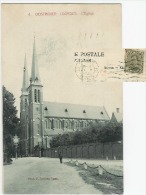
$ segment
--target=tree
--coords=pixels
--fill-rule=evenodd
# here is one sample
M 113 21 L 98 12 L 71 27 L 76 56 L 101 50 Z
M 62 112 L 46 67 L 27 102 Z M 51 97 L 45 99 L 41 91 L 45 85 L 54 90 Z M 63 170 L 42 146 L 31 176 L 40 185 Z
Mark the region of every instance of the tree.
M 94 143 L 98 142 L 100 143 L 121 141 L 122 139 L 123 131 L 123 127 L 122 123 L 104 122 L 96 122 L 92 124 L 87 128 L 83 129 L 80 131 L 76 131 L 71 133 L 67 133 L 60 135 L 54 136 L 51 141 L 51 147 L 65 146 L 68 145 L 76 145 L 81 144 Z
M 112 142 L 121 141 L 123 138 L 123 124 L 121 123 L 116 123 L 111 122 L 107 123 L 104 127 L 105 128 L 102 128 L 98 136 L 98 138 L 99 142 L 103 143 L 108 142 Z
M 20 123 L 20 121 L 18 117 L 17 116 L 17 112 L 16 108 L 14 104 L 15 104 L 15 99 L 12 93 L 10 93 L 3 85 L 3 141 L 4 155 L 4 160 L 6 160 L 5 158 L 10 159 L 10 156 L 13 152 L 13 147 L 12 149 L 13 143 L 12 137 L 16 134 L 19 135 Z

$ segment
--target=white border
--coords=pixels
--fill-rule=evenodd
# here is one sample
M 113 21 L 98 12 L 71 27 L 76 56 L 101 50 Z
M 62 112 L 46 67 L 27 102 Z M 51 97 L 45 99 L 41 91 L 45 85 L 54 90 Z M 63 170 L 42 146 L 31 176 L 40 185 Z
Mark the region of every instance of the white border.
M 125 186 L 124 191 L 124 195 L 146 195 L 146 186 L 145 188 L 146 180 L 145 168 L 146 164 L 146 132 L 145 134 L 146 126 L 145 122 L 146 118 L 146 83 L 124 83 L 124 89 L 123 87 L 124 97 L 124 130 L 124 182 Z M 122 3 L 122 9 L 123 15 L 122 14 L 123 25 L 122 29 L 123 41 L 123 48 L 146 48 L 146 42 L 145 38 L 146 32 L 145 23 L 146 25 L 145 12 L 146 14 L 145 4 L 146 2 L 142 0 L 130 0 L 120 1 L 116 0 L 110 1 L 105 0 L 99 1 L 95 0 L 87 1 L 76 0 L 68 1 L 55 1 L 57 0 L 51 1 L 45 0 L 39 1 L 25 0 L 19 0 L 15 1 L 11 0 L 2 0 L 1 3 Z M 0 158 L 1 168 L 2 166 L 2 153 Z M 2 181 L 2 176 L 0 173 L 0 184 Z M 2 140 L 2 130 L 0 133 L 0 137 Z M 1 118 L 0 121 L 1 124 Z

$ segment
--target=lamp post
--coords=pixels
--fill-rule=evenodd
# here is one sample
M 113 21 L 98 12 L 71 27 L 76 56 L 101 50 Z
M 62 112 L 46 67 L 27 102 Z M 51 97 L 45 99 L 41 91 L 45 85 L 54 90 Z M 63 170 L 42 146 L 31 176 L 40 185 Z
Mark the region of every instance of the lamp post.
M 15 155 L 15 159 L 17 159 L 18 158 L 17 153 L 17 146 L 18 148 L 19 139 L 17 135 L 16 134 L 13 138 L 13 140 L 15 147 L 16 152 Z
M 48 142 L 48 138 L 49 136 L 48 135 L 44 135 L 46 143 L 45 149 L 45 151 L 46 149 L 45 154 L 47 158 L 47 154 Z
M 38 134 L 37 133 L 38 138 L 38 142 L 39 150 L 39 158 L 41 158 L 41 147 L 42 139 L 40 135 Z
M 44 135 L 46 143 L 46 150 L 48 146 L 48 138 L 49 136 L 48 135 Z

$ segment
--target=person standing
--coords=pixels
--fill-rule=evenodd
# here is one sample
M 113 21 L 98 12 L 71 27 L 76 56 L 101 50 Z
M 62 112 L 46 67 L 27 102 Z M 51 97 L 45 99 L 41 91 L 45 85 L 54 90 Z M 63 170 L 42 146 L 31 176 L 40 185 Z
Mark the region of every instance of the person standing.
M 60 163 L 62 163 L 62 157 L 63 159 L 61 152 L 59 152 L 59 155 Z

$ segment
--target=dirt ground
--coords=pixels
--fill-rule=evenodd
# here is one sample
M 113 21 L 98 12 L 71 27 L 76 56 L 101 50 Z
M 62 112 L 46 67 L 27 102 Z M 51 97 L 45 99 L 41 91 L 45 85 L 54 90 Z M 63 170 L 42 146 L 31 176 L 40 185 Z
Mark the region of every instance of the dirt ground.
M 81 175 L 80 177 L 81 173 L 75 167 L 66 165 L 65 163 L 65 159 L 63 159 L 64 163 L 60 165 L 59 159 L 43 158 L 33 157 L 31 157 L 27 158 L 18 158 L 17 160 L 13 159 L 13 164 L 4 166 L 3 179 L 3 193 L 8 194 L 104 194 L 100 190 L 90 183 L 87 183 Z

